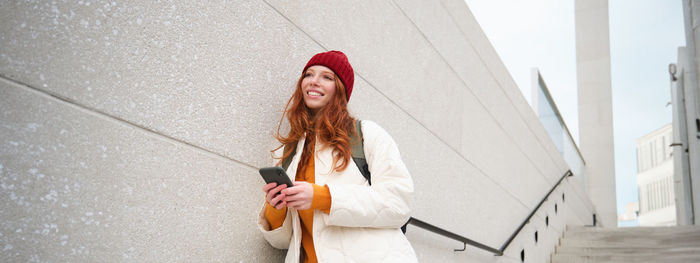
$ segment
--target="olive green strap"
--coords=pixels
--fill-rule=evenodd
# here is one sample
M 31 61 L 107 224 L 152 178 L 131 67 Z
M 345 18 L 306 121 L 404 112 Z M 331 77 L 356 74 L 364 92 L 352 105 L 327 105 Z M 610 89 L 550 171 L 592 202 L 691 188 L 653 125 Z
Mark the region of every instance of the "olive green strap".
M 360 158 L 365 159 L 364 151 L 363 146 L 364 145 L 361 126 L 361 122 L 358 120 L 355 121 L 356 132 L 355 134 L 351 134 L 351 138 L 350 139 L 352 148 L 351 149 L 352 157 L 355 158 Z
M 367 180 L 371 186 L 371 173 L 370 173 L 364 152 L 364 138 L 362 133 L 361 122 L 360 120 L 355 120 L 356 133 L 351 136 L 352 152 L 353 161 L 354 161 L 362 174 Z

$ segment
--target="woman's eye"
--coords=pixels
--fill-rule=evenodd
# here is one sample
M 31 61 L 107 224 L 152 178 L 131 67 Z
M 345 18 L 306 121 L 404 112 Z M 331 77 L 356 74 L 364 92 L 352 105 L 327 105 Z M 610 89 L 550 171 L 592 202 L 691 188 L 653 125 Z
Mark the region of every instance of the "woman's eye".
M 333 80 L 333 78 L 329 76 L 325 76 L 325 79 L 329 80 Z

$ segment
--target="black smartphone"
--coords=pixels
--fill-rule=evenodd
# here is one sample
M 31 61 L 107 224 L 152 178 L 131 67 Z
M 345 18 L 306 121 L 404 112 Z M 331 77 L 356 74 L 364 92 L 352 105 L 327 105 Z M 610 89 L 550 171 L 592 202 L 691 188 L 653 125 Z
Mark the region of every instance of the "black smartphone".
M 283 168 L 277 166 L 275 167 L 267 167 L 259 169 L 259 172 L 267 184 L 268 183 L 276 182 L 278 186 L 284 184 L 286 184 L 289 188 L 294 186 L 291 180 L 287 175 Z

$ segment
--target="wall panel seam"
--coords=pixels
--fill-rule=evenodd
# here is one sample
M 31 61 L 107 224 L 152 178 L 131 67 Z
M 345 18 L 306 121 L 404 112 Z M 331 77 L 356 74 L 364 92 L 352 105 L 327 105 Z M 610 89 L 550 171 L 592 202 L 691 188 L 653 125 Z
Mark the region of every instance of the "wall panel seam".
M 90 108 L 68 98 L 62 97 L 61 95 L 51 92 L 35 88 L 27 84 L 9 78 L 3 74 L 0 74 L 0 80 L 7 82 L 20 88 L 26 91 L 34 93 L 42 97 L 64 105 L 72 106 L 76 109 L 95 116 L 106 119 L 110 121 L 134 128 L 156 138 L 180 145 L 192 148 L 196 151 L 216 158 L 220 158 L 232 162 L 257 170 L 259 168 L 246 163 L 226 156 L 188 142 L 184 141 L 162 134 L 150 129 L 119 117 L 113 116 L 98 110 Z

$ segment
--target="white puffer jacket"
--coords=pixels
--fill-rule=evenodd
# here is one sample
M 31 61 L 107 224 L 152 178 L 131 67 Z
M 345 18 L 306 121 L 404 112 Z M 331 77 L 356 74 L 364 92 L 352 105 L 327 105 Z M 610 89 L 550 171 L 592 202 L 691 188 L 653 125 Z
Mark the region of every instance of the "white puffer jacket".
M 326 214 L 318 210 L 314 210 L 313 229 L 313 240 L 318 262 L 417 262 L 415 253 L 400 228 L 410 217 L 410 205 L 412 201 L 413 183 L 410 174 L 401 160 L 397 146 L 387 132 L 374 122 L 362 121 L 365 155 L 371 175 L 372 184 L 370 186 L 353 161 L 344 171 L 331 173 L 333 161 L 331 148 L 322 149 L 321 145 L 316 144 L 315 175 L 315 183 L 319 185 L 328 185 L 332 200 L 330 213 Z M 301 226 L 298 212 L 290 207 L 282 227 L 270 231 L 270 227 L 264 215 L 265 205 L 263 204 L 258 221 L 259 228 L 268 242 L 274 247 L 280 249 L 288 249 L 285 262 L 299 262 L 301 250 Z M 294 180 L 304 143 L 303 138 L 298 144 L 296 153 L 286 173 Z

